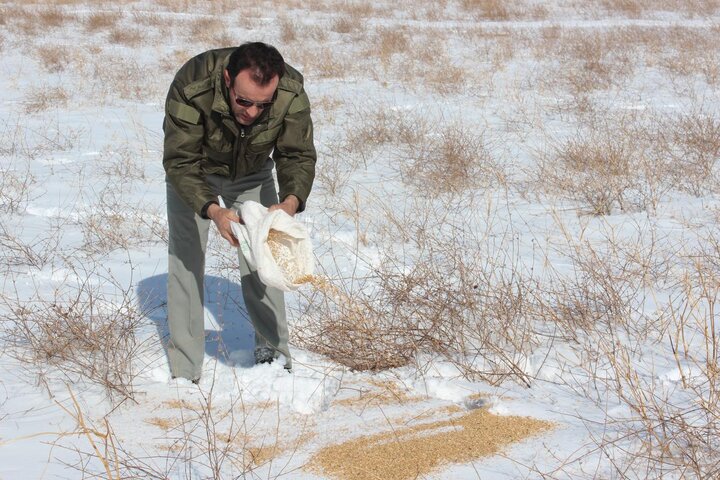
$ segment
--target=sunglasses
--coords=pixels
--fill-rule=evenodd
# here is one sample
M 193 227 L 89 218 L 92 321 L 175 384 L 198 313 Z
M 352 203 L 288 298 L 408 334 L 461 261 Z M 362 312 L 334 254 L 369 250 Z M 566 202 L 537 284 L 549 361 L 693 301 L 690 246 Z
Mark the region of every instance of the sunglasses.
M 274 102 L 273 101 L 267 102 L 255 102 L 242 97 L 236 96 L 234 98 L 236 103 L 241 106 L 247 108 L 254 106 L 259 109 L 263 110 L 272 106 Z

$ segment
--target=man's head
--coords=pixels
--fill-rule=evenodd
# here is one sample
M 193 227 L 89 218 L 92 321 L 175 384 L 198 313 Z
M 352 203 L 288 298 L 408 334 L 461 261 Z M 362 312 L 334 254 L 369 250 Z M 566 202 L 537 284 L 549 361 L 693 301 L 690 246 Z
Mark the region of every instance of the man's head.
M 285 65 L 282 55 L 273 47 L 261 42 L 254 42 L 241 45 L 230 56 L 228 65 L 224 73 L 224 77 L 229 93 L 229 103 L 232 111 L 239 124 L 248 125 L 252 124 L 263 111 L 268 108 L 273 100 L 280 79 L 285 72 Z

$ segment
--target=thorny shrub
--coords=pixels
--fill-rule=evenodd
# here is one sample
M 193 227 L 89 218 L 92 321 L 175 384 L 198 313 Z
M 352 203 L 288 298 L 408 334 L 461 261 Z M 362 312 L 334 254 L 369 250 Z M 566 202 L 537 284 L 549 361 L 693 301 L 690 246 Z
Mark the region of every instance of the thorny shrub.
M 505 185 L 506 181 L 503 169 L 493 158 L 483 133 L 452 122 L 443 128 L 436 134 L 429 134 L 417 144 L 408 146 L 408 160 L 402 166 L 403 179 L 420 190 L 435 194 L 442 193 L 459 193 L 472 188 L 484 189 L 494 184 Z
M 417 360 L 420 354 L 439 355 L 456 364 L 466 377 L 498 383 L 509 378 L 527 385 L 529 381 L 517 360 L 528 352 L 535 342 L 525 299 L 532 281 L 518 266 L 509 234 L 498 239 L 474 228 L 477 219 L 464 216 L 483 215 L 493 216 L 494 212 L 479 212 L 456 208 L 449 210 L 421 201 L 407 218 L 398 218 L 397 213 L 388 209 L 387 218 L 396 217 L 386 230 L 387 238 L 377 240 L 377 245 L 385 245 L 379 262 L 369 265 L 366 275 L 331 279 L 306 295 L 303 328 L 294 330 L 299 342 L 308 349 L 323 354 L 344 365 L 357 370 L 379 370 L 400 366 Z
M 604 451 L 619 450 L 622 455 L 616 462 L 618 473 L 629 470 L 646 472 L 646 478 L 715 478 L 720 472 L 720 339 L 717 332 L 717 310 L 720 297 L 720 279 L 717 268 L 718 242 L 701 243 L 700 250 L 685 253 L 680 261 L 685 270 L 679 275 L 680 290 L 669 297 L 662 307 L 664 331 L 657 331 L 649 338 L 674 355 L 675 364 L 658 371 L 653 363 L 652 353 L 639 349 L 640 341 L 635 334 L 627 337 L 614 332 L 597 339 L 595 345 L 600 354 L 600 360 L 609 368 L 609 375 L 598 378 L 625 409 L 609 413 L 607 422 L 610 427 L 598 441 L 598 447 Z
M 81 269 L 76 262 L 71 268 L 67 283 L 53 291 L 35 291 L 28 299 L 26 294 L 16 291 L 5 294 L 1 300 L 2 320 L 8 326 L 5 331 L 5 341 L 10 347 L 7 352 L 19 359 L 29 370 L 38 372 L 42 376 L 48 365 L 58 366 L 57 370 L 73 382 L 78 378 L 85 378 L 104 387 L 112 397 L 131 398 L 135 395 L 133 380 L 139 372 L 135 361 L 146 346 L 137 339 L 135 332 L 144 320 L 144 314 L 138 306 L 129 289 L 123 289 L 113 278 L 107 278 L 103 281 L 93 272 Z M 114 290 L 108 294 L 107 286 Z

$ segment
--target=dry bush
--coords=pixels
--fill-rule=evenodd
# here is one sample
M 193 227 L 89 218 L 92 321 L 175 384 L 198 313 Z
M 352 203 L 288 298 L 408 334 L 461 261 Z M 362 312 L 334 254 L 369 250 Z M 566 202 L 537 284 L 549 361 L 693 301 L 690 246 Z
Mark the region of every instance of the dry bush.
M 653 340 L 663 345 L 664 352 L 673 352 L 676 364 L 670 370 L 656 371 L 640 344 L 612 333 L 597 338 L 593 347 L 601 353 L 601 360 L 610 367 L 608 374 L 598 380 L 628 412 L 617 409 L 609 414 L 607 424 L 611 426 L 597 441 L 602 450 L 620 449 L 624 458 L 617 464 L 619 471 L 643 471 L 646 478 L 715 478 L 720 472 L 720 352 L 720 339 L 717 334 L 717 307 L 720 296 L 720 281 L 717 268 L 718 248 L 716 231 L 708 232 L 713 241 L 700 243 L 701 249 L 684 258 L 687 269 L 681 278 L 680 291 L 670 296 L 663 307 L 668 326 L 667 332 L 658 332 Z
M 190 29 L 188 33 L 188 38 L 195 42 L 200 42 L 205 44 L 212 48 L 216 48 L 219 46 L 229 46 L 237 44 L 237 38 L 230 34 L 223 20 L 218 17 L 201 17 L 192 21 L 190 25 Z
M 138 372 L 133 361 L 144 347 L 135 336 L 136 329 L 144 322 L 144 315 L 131 295 L 131 289 L 124 288 L 96 264 L 75 258 L 69 260 L 69 282 L 54 291 L 35 291 L 26 299 L 27 293 L 7 295 L 2 298 L 3 319 L 9 327 L 5 333 L 7 342 L 11 347 L 8 351 L 32 371 L 37 370 L 40 374 L 47 373 L 47 366 L 53 366 L 72 382 L 80 378 L 85 378 L 104 387 L 111 396 L 118 396 L 122 399 L 134 397 L 135 393 L 132 383 Z M 112 289 L 112 293 L 106 293 L 108 287 Z M 71 279 L 80 280 L 76 285 Z
M 34 160 L 43 155 L 72 150 L 83 131 L 70 129 L 61 130 L 57 119 L 49 120 L 40 128 L 35 127 L 22 122 L 27 121 L 27 116 L 23 116 L 22 120 L 8 118 L 4 125 L 0 125 L 0 155 L 11 157 L 18 157 L 29 160 Z
M 173 20 L 172 19 L 157 12 L 149 11 L 132 11 L 132 17 L 135 24 L 145 27 L 153 27 L 157 29 L 169 26 L 173 24 Z
M 39 13 L 37 19 L 43 29 L 61 27 L 71 19 L 70 14 L 66 13 L 63 9 L 57 6 L 53 6 L 46 9 L 42 9 Z
M 13 223 L 0 221 L 0 265 L 4 270 L 4 274 L 7 278 L 20 271 L 27 271 L 27 267 L 39 270 L 52 263 L 61 251 L 60 245 L 68 226 L 65 219 L 50 219 L 46 220 L 47 230 L 45 234 L 38 237 L 32 237 L 32 240 L 26 240 L 28 237 L 24 230 Z
M 382 62 L 386 64 L 389 63 L 394 55 L 404 56 L 408 54 L 410 43 L 407 32 L 401 29 L 384 27 L 380 27 L 375 34 L 376 38 L 371 43 L 371 49 L 368 53 L 370 57 L 379 57 Z
M 117 45 L 124 45 L 130 47 L 136 47 L 144 43 L 147 38 L 147 32 L 144 32 L 136 28 L 116 27 L 118 28 L 112 28 L 107 34 L 107 39 L 110 44 Z
M 109 58 L 96 55 L 88 57 L 88 74 L 93 82 L 90 88 L 94 93 L 106 96 L 114 101 L 118 99 L 136 100 L 157 99 L 159 95 L 164 94 L 166 86 L 159 84 L 155 79 L 156 63 L 146 64 L 140 64 L 137 57 L 132 55 L 114 55 Z M 176 64 L 175 69 L 179 68 Z
M 316 49 L 309 49 L 303 46 L 297 49 L 290 49 L 291 53 L 286 57 L 296 59 L 297 64 L 301 66 L 301 70 L 306 77 L 329 78 L 347 78 L 352 64 L 352 59 L 345 56 L 339 56 L 333 49 L 323 46 Z
M 532 50 L 537 58 L 551 70 L 542 79 L 542 85 L 552 89 L 562 88 L 565 94 L 568 86 L 572 95 L 584 95 L 614 87 L 622 88 L 629 81 L 637 67 L 638 49 L 623 29 L 614 28 L 606 30 L 588 32 L 586 29 L 566 29 L 556 30 L 552 29 L 541 31 L 540 39 L 533 44 Z
M 602 239 L 592 243 L 583 237 L 584 227 L 578 233 L 569 231 L 565 224 L 556 216 L 555 221 L 558 230 L 563 236 L 560 244 L 553 246 L 562 259 L 554 262 L 561 265 L 569 265 L 569 269 L 549 271 L 549 280 L 538 290 L 537 311 L 544 322 L 558 326 L 557 335 L 576 342 L 585 335 L 621 331 L 632 334 L 633 338 L 645 339 L 651 336 L 662 336 L 667 326 L 667 320 L 649 315 L 644 311 L 649 289 L 670 279 L 673 252 L 664 238 L 659 238 L 654 230 L 636 225 L 630 225 L 632 231 L 631 235 L 605 224 L 600 231 Z
M 448 95 L 457 94 L 463 91 L 463 87 L 466 85 L 468 76 L 465 68 L 453 65 L 449 61 L 445 65 L 437 61 L 426 69 L 423 80 L 427 89 L 442 95 Z M 483 90 L 486 88 L 483 81 L 479 84 L 483 85 Z
M 57 432 L 56 446 L 72 450 L 81 461 L 69 466 L 85 478 L 106 478 L 110 480 L 135 479 L 205 478 L 218 480 L 228 478 L 260 478 L 257 469 L 266 468 L 271 472 L 278 470 L 277 477 L 286 474 L 287 463 L 311 437 L 307 430 L 308 421 L 282 423 L 278 403 L 270 401 L 250 404 L 243 396 L 244 386 L 235 378 L 231 392 L 216 392 L 214 384 L 198 389 L 198 401 L 182 399 L 162 402 L 160 416 L 144 420 L 146 428 L 152 425 L 159 437 L 156 443 L 161 454 L 139 451 L 135 441 L 129 441 L 124 432 L 112 428 L 112 411 L 97 421 L 87 417 L 71 390 L 69 404 L 59 404 L 76 425 L 73 432 Z M 58 440 L 71 435 L 82 436 L 87 441 L 86 445 L 74 443 L 72 447 L 64 447 Z M 282 454 L 283 462 L 275 467 L 272 462 Z M 268 430 L 261 428 L 263 423 L 270 423 Z M 268 473 L 268 478 L 277 478 L 272 473 Z
M 507 186 L 506 175 L 501 167 L 492 157 L 488 143 L 483 132 L 468 128 L 460 123 L 451 123 L 443 128 L 436 134 L 427 136 L 415 144 L 409 144 L 406 160 L 401 166 L 404 181 L 414 186 L 419 190 L 433 194 L 448 193 L 460 193 L 470 189 L 482 189 L 497 185 Z
M 542 157 L 536 174 L 540 187 L 551 193 L 557 193 L 567 198 L 578 201 L 593 215 L 606 215 L 612 213 L 614 207 L 625 208 L 629 200 L 630 193 L 637 181 L 637 175 L 633 168 L 637 163 L 639 152 L 637 143 L 619 129 L 598 126 L 590 129 L 589 133 L 580 132 L 574 137 L 553 146 L 551 152 Z
M 662 126 L 662 138 L 665 142 L 665 153 L 674 165 L 675 184 L 681 189 L 699 197 L 711 192 L 718 191 L 717 184 L 719 179 L 717 165 L 720 160 L 720 120 L 718 116 L 699 109 L 665 121 Z
M 70 47 L 57 45 L 44 45 L 35 50 L 34 55 L 44 71 L 50 73 L 64 72 L 71 60 L 70 59 L 73 53 L 74 53 Z
M 461 0 L 460 4 L 463 9 L 477 14 L 476 15 L 480 18 L 495 20 L 505 21 L 510 19 L 510 13 L 508 9 L 507 3 L 499 0 Z
M 26 206 L 31 198 L 33 185 L 37 182 L 30 170 L 30 163 L 26 163 L 19 171 L 10 164 L 0 170 L 0 211 L 11 214 L 19 214 L 24 212 Z
M 117 27 L 118 22 L 122 19 L 123 15 L 120 11 L 99 11 L 91 14 L 86 18 L 84 24 L 86 31 L 91 33 L 95 33 L 109 30 L 113 28 Z
M 548 11 L 546 7 L 541 3 L 529 4 L 525 1 L 504 2 L 501 0 L 461 0 L 460 3 L 461 8 L 478 20 L 505 21 L 523 19 L 543 19 L 547 17 Z
M 68 105 L 69 95 L 67 91 L 62 87 L 43 87 L 41 88 L 32 90 L 26 97 L 23 103 L 25 113 L 30 114 L 38 113 L 50 109 L 62 109 Z
M 365 19 L 372 18 L 379 18 L 383 17 L 386 11 L 382 5 L 369 2 L 359 1 L 349 1 L 347 2 L 343 2 L 338 5 L 333 5 L 331 8 L 335 11 L 346 16 L 351 20 L 356 23 Z
M 280 38 L 283 43 L 290 43 L 296 41 L 298 37 L 297 30 L 297 24 L 292 20 L 285 15 L 281 15 L 278 19 L 278 24 L 280 31 Z
M 430 133 L 430 119 L 421 112 L 400 108 L 390 108 L 386 105 L 378 105 L 368 102 L 354 106 L 355 110 L 353 117 L 360 119 L 351 124 L 344 139 L 337 144 L 332 146 L 332 149 L 351 162 L 352 168 L 357 168 L 360 161 L 367 168 L 370 160 L 375 153 L 377 148 L 388 146 L 405 151 L 417 148 L 416 145 L 424 139 Z
M 704 29 L 700 28 L 682 28 L 678 27 L 661 31 L 657 34 L 662 37 L 663 47 L 652 60 L 653 65 L 657 65 L 674 76 L 679 76 L 676 82 L 683 86 L 687 83 L 689 77 L 700 75 L 710 86 L 717 86 L 720 81 L 720 63 L 718 59 L 720 48 L 716 40 L 718 33 L 717 27 Z
M 363 30 L 363 24 L 356 21 L 350 18 L 342 16 L 337 18 L 332 22 L 331 26 L 331 30 L 337 33 L 343 34 L 347 34 Z
M 182 65 L 194 55 L 186 49 L 177 49 L 163 56 L 159 60 L 159 65 L 162 71 L 169 73 L 175 73 L 181 65 Z
M 116 184 L 100 192 L 98 201 L 81 217 L 80 226 L 82 230 L 84 242 L 83 249 L 93 254 L 106 254 L 118 249 L 125 250 L 146 245 L 154 244 L 158 235 L 154 228 L 150 228 L 153 223 L 151 215 L 146 215 L 146 207 L 127 203 L 122 199 L 122 195 Z M 160 222 L 159 228 L 165 228 L 164 222 Z
M 382 246 L 379 260 L 368 268 L 368 274 L 332 278 L 326 282 L 315 282 L 315 289 L 305 296 L 303 328 L 295 329 L 295 335 L 304 347 L 327 356 L 333 360 L 356 370 L 381 370 L 411 363 L 424 353 L 442 357 L 456 364 L 466 377 L 485 380 L 495 384 L 510 379 L 526 384 L 530 381 L 517 360 L 529 351 L 535 341 L 529 322 L 525 300 L 531 280 L 521 275 L 508 235 L 497 238 L 475 228 L 481 214 L 484 221 L 492 222 L 493 212 L 433 204 L 430 200 L 416 199 L 403 214 L 390 206 L 384 209 L 383 237 L 371 239 L 373 244 Z
M 647 2 L 640 0 L 603 0 L 599 3 L 609 11 L 615 13 L 620 13 L 633 18 L 638 18 L 645 12 L 646 8 L 645 6 Z
M 706 17 L 715 13 L 720 9 L 720 2 L 716 0 L 655 0 L 651 2 L 644 0 L 602 0 L 599 4 L 611 13 L 618 13 L 633 18 L 639 18 L 645 16 L 650 13 L 679 12 L 684 16 L 691 16 Z

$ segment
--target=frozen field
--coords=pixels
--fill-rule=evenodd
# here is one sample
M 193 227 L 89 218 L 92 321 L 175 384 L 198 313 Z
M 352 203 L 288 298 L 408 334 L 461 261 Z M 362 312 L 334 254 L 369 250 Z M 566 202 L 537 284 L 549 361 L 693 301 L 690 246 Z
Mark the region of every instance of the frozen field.
M 474 0 L 398 3 L 336 0 L 99 2 L 59 1 L 0 4 L 0 416 L 0 479 L 154 478 L 437 479 L 719 478 L 720 474 L 720 321 L 716 310 L 720 284 L 720 1 L 567 0 L 562 2 Z M 278 365 L 252 365 L 252 331 L 244 310 L 234 252 L 218 235 L 211 236 L 206 275 L 206 361 L 200 386 L 171 380 L 165 355 L 167 253 L 162 124 L 165 93 L 176 70 L 197 52 L 257 40 L 271 43 L 303 74 L 313 110 L 318 157 L 317 176 L 306 212 L 297 216 L 311 231 L 321 281 L 286 296 L 295 366 L 291 376 Z

